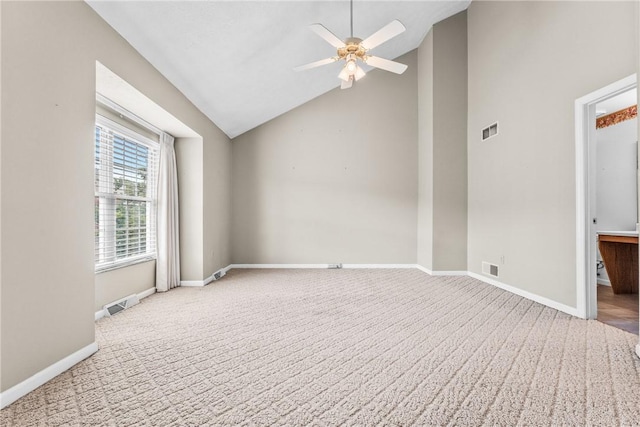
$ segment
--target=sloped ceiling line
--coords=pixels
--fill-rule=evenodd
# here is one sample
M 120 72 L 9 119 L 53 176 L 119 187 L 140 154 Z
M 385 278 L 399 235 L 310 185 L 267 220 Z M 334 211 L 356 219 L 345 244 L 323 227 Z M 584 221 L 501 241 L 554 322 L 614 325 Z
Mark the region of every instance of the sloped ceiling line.
M 339 86 L 340 63 L 298 73 L 292 70 L 296 66 L 334 55 L 334 49 L 307 28 L 311 23 L 321 23 L 341 38 L 349 37 L 349 1 L 150 1 L 130 2 L 114 0 L 87 0 L 88 4 L 225 133 L 233 138 Z M 354 35 L 363 39 L 394 19 L 399 19 L 407 28 L 406 32 L 375 49 L 375 56 L 394 59 L 416 48 L 433 24 L 467 8 L 470 1 L 356 1 L 354 5 Z

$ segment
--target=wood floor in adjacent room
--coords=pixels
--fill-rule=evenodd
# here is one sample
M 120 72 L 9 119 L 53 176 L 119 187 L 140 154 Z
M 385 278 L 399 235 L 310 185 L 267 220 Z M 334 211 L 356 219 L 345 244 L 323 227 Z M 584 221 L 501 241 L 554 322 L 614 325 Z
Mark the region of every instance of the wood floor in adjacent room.
M 614 294 L 612 288 L 609 286 L 598 285 L 597 290 L 597 306 L 598 308 L 597 319 L 602 322 L 637 335 L 639 335 L 639 294 Z
M 582 320 L 466 276 L 432 276 L 415 269 L 270 270 L 232 270 L 222 279 L 202 288 L 179 288 L 143 299 L 141 303 L 116 315 L 96 321 L 98 352 L 0 412 L 0 425 L 227 426 L 380 426 L 443 426 L 447 425 L 488 426 L 634 426 L 640 419 L 640 360 L 633 351 L 639 337 L 595 320 Z

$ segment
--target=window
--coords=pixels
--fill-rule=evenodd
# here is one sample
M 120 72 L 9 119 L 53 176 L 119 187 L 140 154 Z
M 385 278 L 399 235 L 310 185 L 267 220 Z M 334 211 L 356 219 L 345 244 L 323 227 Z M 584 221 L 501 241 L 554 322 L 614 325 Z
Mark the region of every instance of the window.
M 158 143 L 114 122 L 101 116 L 96 116 L 95 137 L 95 261 L 96 271 L 109 269 L 141 260 L 155 258 L 156 183 L 158 155 Z

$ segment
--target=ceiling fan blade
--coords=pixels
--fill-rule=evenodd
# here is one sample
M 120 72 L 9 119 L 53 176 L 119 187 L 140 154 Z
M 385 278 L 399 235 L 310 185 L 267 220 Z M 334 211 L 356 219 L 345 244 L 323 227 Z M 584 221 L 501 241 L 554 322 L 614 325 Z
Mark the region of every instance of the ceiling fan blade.
M 344 81 L 344 79 L 341 83 L 341 89 L 346 89 L 351 88 L 353 83 L 353 79 L 350 78 L 348 81 Z
M 358 66 L 355 71 L 354 76 L 355 81 L 357 81 L 364 77 L 365 77 L 366 74 L 362 68 Z
M 307 70 L 334 62 L 339 58 L 335 57 L 330 57 L 332 58 L 328 58 L 310 63 L 303 65 L 295 67 L 293 70 L 297 72 Z
M 367 64 L 377 68 L 392 72 L 397 74 L 401 74 L 407 69 L 407 65 L 403 64 L 397 62 L 374 56 L 368 56 L 365 61 Z
M 345 43 L 342 41 L 330 31 L 325 27 L 321 24 L 316 23 L 309 26 L 311 30 L 328 42 L 328 43 L 337 48 L 341 48 L 345 46 Z
M 366 50 L 372 49 L 379 45 L 400 34 L 406 30 L 405 26 L 398 20 L 395 20 L 385 26 L 372 35 L 362 41 L 361 44 Z

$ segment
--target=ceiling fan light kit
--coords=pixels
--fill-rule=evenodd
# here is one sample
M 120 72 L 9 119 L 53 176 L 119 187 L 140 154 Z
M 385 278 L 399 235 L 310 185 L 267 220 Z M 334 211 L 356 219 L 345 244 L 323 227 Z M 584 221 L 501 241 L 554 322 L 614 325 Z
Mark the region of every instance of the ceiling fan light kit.
M 367 52 L 407 30 L 400 21 L 394 20 L 364 40 L 353 36 L 353 0 L 350 3 L 351 11 L 351 37 L 343 41 L 321 24 L 310 24 L 310 29 L 337 49 L 337 56 L 317 61 L 294 68 L 294 71 L 302 71 L 339 61 L 344 61 L 344 65 L 338 76 L 341 81 L 341 89 L 351 88 L 353 82 L 359 80 L 367 74 L 358 64 L 358 60 L 370 66 L 398 74 L 402 74 L 408 67 L 404 64 L 371 55 Z

